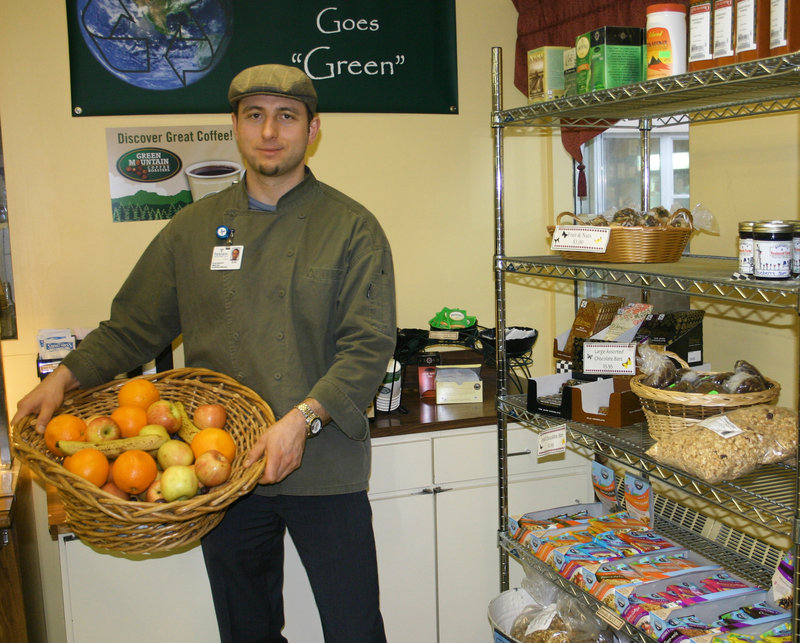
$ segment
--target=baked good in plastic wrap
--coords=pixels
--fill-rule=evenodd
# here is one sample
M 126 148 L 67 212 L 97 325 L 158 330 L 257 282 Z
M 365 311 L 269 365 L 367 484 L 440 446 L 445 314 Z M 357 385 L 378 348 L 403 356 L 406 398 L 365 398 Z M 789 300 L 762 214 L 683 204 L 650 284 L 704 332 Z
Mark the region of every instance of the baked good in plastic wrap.
M 676 432 L 657 442 L 646 453 L 662 464 L 678 468 L 693 476 L 712 484 L 734 479 L 752 471 L 759 465 L 780 462 L 795 456 L 797 451 L 797 413 L 787 408 L 763 404 L 739 409 L 708 418 L 696 424 Z

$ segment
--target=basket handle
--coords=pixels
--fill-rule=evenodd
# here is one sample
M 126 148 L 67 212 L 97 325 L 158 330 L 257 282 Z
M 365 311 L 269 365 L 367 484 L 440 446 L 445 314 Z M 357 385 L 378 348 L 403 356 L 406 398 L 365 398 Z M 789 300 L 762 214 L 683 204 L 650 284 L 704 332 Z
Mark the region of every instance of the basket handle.
M 564 211 L 557 215 L 556 220 L 556 225 L 562 225 L 562 221 L 561 221 L 564 216 L 570 217 L 572 220 L 572 224 L 579 224 L 581 223 L 577 216 L 573 212 Z
M 666 226 L 670 226 L 673 222 L 677 221 L 682 218 L 688 221 L 690 230 L 694 230 L 693 222 L 693 218 L 691 213 L 688 209 L 684 208 L 679 208 L 670 216 L 666 223 Z
M 673 359 L 679 363 L 683 368 L 689 368 L 689 364 L 685 361 L 678 355 L 670 351 L 662 351 L 663 354 Z

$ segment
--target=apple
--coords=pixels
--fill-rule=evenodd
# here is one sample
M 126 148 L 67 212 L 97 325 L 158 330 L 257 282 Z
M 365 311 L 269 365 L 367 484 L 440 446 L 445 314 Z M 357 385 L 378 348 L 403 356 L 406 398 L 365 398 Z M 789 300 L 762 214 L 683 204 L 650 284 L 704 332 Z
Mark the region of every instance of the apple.
M 160 479 L 161 485 L 161 492 L 164 498 L 167 502 L 190 499 L 197 494 L 199 483 L 197 477 L 193 468 L 187 465 L 172 465 L 164 470 Z
M 170 435 L 174 434 L 181 428 L 181 414 L 176 404 L 168 400 L 162 399 L 154 402 L 147 408 L 147 420 L 148 424 L 155 424 L 163 426 Z
M 208 487 L 213 487 L 223 483 L 230 477 L 231 471 L 231 463 L 226 456 L 217 450 L 211 449 L 201 454 L 196 460 L 194 465 L 196 476 L 201 484 Z
M 161 487 L 161 480 L 160 476 L 151 483 L 146 492 L 145 497 L 146 502 L 164 502 L 166 501 L 163 495 Z
M 130 495 L 119 488 L 113 481 L 109 481 L 101 487 L 101 489 L 111 494 L 124 500 L 130 500 Z
M 164 426 L 157 424 L 150 424 L 143 426 L 139 433 L 140 436 L 151 435 L 158 435 L 170 441 L 171 437 L 167 430 Z
M 202 404 L 197 407 L 194 412 L 193 417 L 194 424 L 200 429 L 212 427 L 217 428 L 223 428 L 227 418 L 227 414 L 226 410 L 221 404 L 215 403 Z
M 86 428 L 86 442 L 100 442 L 108 440 L 117 439 L 121 438 L 121 430 L 117 422 L 111 417 L 107 415 L 97 415 L 87 419 Z
M 172 465 L 189 465 L 193 463 L 194 459 L 194 454 L 190 446 L 183 441 L 170 439 L 159 447 L 156 457 L 158 463 L 164 471 Z

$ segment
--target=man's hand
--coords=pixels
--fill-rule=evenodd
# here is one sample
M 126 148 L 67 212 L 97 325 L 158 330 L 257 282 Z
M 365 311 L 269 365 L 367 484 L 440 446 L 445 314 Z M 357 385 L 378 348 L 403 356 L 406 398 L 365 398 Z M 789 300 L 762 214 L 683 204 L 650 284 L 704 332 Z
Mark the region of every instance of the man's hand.
M 245 459 L 244 466 L 248 467 L 263 455 L 266 457 L 265 470 L 258 483 L 265 484 L 278 483 L 301 465 L 306 439 L 306 427 L 305 418 L 299 410 L 293 408 L 289 413 L 267 428 L 254 445 Z
M 36 425 L 36 431 L 43 434 L 47 424 L 56 410 L 60 407 L 65 393 L 78 387 L 79 383 L 72 372 L 65 366 L 60 365 L 52 372 L 31 391 L 18 402 L 17 411 L 11 421 L 12 425 L 28 415 L 38 414 Z

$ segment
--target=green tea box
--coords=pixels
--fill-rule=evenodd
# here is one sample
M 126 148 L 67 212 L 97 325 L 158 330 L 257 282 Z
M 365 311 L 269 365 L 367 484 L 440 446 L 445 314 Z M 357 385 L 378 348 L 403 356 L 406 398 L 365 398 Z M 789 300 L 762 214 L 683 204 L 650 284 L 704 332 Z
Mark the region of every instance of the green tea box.
M 644 80 L 645 76 L 644 58 L 645 30 L 637 27 L 603 27 L 576 37 L 576 87 L 578 93 L 582 93 L 611 88 Z
M 545 46 L 527 52 L 528 88 L 528 104 L 552 100 L 564 95 L 564 81 L 563 54 L 567 47 Z

